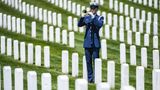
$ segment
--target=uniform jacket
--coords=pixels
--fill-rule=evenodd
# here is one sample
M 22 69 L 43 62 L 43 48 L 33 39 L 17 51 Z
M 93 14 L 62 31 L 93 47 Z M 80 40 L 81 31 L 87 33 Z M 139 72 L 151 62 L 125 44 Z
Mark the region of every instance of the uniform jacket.
M 96 14 L 94 18 L 92 19 L 91 15 L 88 15 L 84 17 L 81 17 L 78 23 L 78 27 L 80 27 L 85 26 L 86 28 L 84 39 L 83 47 L 86 48 L 95 48 L 93 47 L 97 48 L 101 48 L 100 40 L 99 33 L 100 28 L 103 26 L 103 22 L 104 18 L 103 16 L 100 16 Z

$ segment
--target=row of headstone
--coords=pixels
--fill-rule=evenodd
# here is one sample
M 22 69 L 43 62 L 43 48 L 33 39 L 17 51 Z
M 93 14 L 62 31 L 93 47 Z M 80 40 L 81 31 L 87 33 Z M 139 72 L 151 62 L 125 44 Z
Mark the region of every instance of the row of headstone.
M 63 49 L 61 58 L 62 60 L 62 72 L 66 74 L 70 73 L 69 72 L 69 54 L 68 50 L 64 50 Z M 79 57 L 78 53 L 72 53 L 72 76 L 74 77 L 78 76 L 79 70 Z
M 159 50 L 153 50 L 152 55 L 153 53 L 152 57 L 153 65 L 153 69 L 159 69 L 160 67 L 159 60 L 160 62 Z M 137 55 L 136 50 L 136 46 L 135 45 L 131 45 L 130 48 L 130 64 L 133 65 L 137 65 L 136 61 Z M 148 62 L 147 53 L 147 48 L 146 47 L 142 47 L 141 50 L 141 66 L 146 67 L 146 69 L 148 65 L 147 60 Z M 123 43 L 121 43 L 120 46 L 120 62 L 121 64 L 126 63 L 126 53 L 127 55 L 126 50 L 126 45 Z
M 114 14 L 113 16 L 111 13 L 108 13 L 107 16 L 107 24 L 111 26 L 111 25 L 114 26 L 125 29 L 126 30 L 133 30 L 131 31 L 136 32 L 138 31 L 142 33 L 146 33 L 150 34 L 153 33 L 153 35 L 158 35 L 158 21 L 154 21 L 152 24 L 151 20 L 152 18 L 151 16 L 147 18 L 151 18 L 149 19 L 148 20 L 144 22 L 142 19 L 138 20 L 135 19 L 137 18 L 131 18 L 122 16 L 118 16 Z M 158 16 L 157 14 L 154 14 L 154 17 L 155 19 L 159 17 Z
M 135 9 L 133 6 L 128 7 L 130 6 L 127 4 L 122 3 L 124 2 L 118 2 L 118 0 L 109 0 L 109 8 L 114 10 L 123 14 L 125 14 L 125 16 L 130 16 L 132 18 L 136 18 L 138 20 L 143 19 L 141 20 L 146 21 L 146 11 L 145 10 L 141 10 L 138 8 Z M 151 17 L 152 19 L 152 13 L 150 12 L 148 12 L 148 17 L 150 18 Z M 152 21 L 157 22 L 158 20 L 158 18 L 156 18 Z
M 133 2 L 137 4 L 140 4 L 145 6 L 150 7 L 157 9 L 159 9 L 160 8 L 159 3 L 160 5 L 160 1 L 158 0 L 147 0 L 149 1 L 145 0 L 127 0 Z
M 14 82 L 12 82 L 13 79 L 12 75 L 12 71 L 10 66 L 4 66 L 3 69 L 3 84 L 4 90 L 12 90 L 12 83 L 14 83 L 13 86 L 14 84 L 14 89 L 17 90 L 21 90 L 25 89 L 24 86 L 24 72 L 22 68 L 15 68 L 14 73 Z M 37 86 L 38 84 L 38 74 L 34 71 L 28 71 L 27 74 L 27 86 L 28 90 L 38 90 L 39 87 Z M 41 76 L 41 85 L 40 83 L 42 90 L 52 90 L 52 77 L 50 73 L 42 73 Z M 67 75 L 59 75 L 57 78 L 57 90 L 69 90 L 69 79 Z M 75 90 L 88 90 L 88 84 L 87 80 L 83 79 L 76 79 L 75 82 Z M 96 90 L 110 90 L 110 85 L 106 82 L 101 83 L 97 84 Z
M 109 25 L 106 25 L 105 28 L 105 33 L 104 31 L 105 35 L 104 35 L 106 39 L 111 39 L 116 41 L 119 40 L 121 42 L 125 42 L 130 45 L 135 44 L 137 46 L 142 46 L 140 45 L 147 46 L 151 46 L 150 43 L 150 35 L 148 34 L 141 34 L 140 32 L 133 32 L 129 30 L 127 31 L 123 31 L 125 30 L 121 28 L 120 30 L 117 30 L 117 27 L 112 27 L 111 29 Z M 159 48 L 158 43 L 158 36 L 153 36 L 153 37 L 152 41 L 153 40 L 152 44 L 153 48 L 157 49 Z M 142 39 L 144 43 L 144 44 L 141 43 Z M 141 38 L 142 36 L 143 35 L 144 38 L 143 39 Z M 127 39 L 123 38 L 126 37 L 127 37 Z M 134 38 L 134 42 L 133 44 L 133 40 Z M 112 31 L 112 35 L 111 33 Z M 119 39 L 118 37 L 119 35 Z
M 26 34 L 26 30 L 25 19 L 17 18 L 13 16 L 1 13 L 0 14 L 0 27 L 8 30 L 9 31 L 10 31 L 23 34 L 24 36 Z
M 40 21 L 44 21 L 42 22 L 47 23 L 55 26 L 62 27 L 62 17 L 61 13 L 58 13 L 50 11 L 46 9 L 41 8 L 27 3 L 25 2 L 20 1 L 22 0 L 12 0 L 13 3 L 14 2 L 15 3 L 9 4 L 11 1 L 11 0 L 6 0 L 9 2 L 4 4 L 6 4 L 16 9 L 17 10 L 18 10 L 24 14 L 28 16 L 32 17 L 39 20 Z
M 13 56 L 15 60 L 19 60 L 23 63 L 25 63 L 27 59 L 28 64 L 33 64 L 34 62 L 34 57 L 35 59 L 35 65 L 37 66 L 41 66 L 42 57 L 41 53 L 42 54 L 41 46 L 40 45 L 36 45 L 35 47 L 35 51 L 34 48 L 34 47 L 32 43 L 28 43 L 28 44 L 27 46 L 25 42 L 21 42 L 17 40 L 13 40 L 10 38 L 6 38 L 5 36 L 1 36 L 1 54 L 7 54 L 7 56 Z M 50 50 L 49 46 L 44 46 L 44 66 L 47 68 L 51 67 L 50 66 Z
M 80 4 L 78 4 L 76 2 L 73 2 L 71 0 L 48 0 L 48 2 L 52 3 L 52 4 L 54 4 L 59 7 L 64 9 L 64 10 L 66 10 L 72 13 L 72 14 L 76 14 L 77 16 L 80 16 L 81 15 L 81 11 L 86 8 L 84 7 L 83 6 L 81 7 L 81 5 Z M 83 7 L 83 8 L 82 8 Z M 81 10 L 82 9 L 82 10 Z
M 66 44 L 68 43 L 69 45 L 69 47 L 74 48 L 75 46 L 75 37 L 74 32 L 69 32 L 69 35 L 67 31 L 68 30 L 62 30 L 62 34 L 61 33 L 61 32 L 60 28 L 55 28 L 55 30 L 53 26 L 49 26 L 49 29 L 48 26 L 49 25 L 45 24 L 43 26 L 43 40 L 46 41 L 54 42 L 59 43 Z M 62 35 L 62 41 L 61 40 L 61 35 Z
M 145 63 L 143 61 L 144 65 L 140 66 L 137 66 L 136 71 L 136 90 L 144 90 L 145 87 L 144 72 Z M 115 62 L 113 61 L 108 61 L 107 70 L 108 74 L 107 72 L 107 81 L 109 85 L 109 87 L 114 88 L 115 86 Z M 129 65 L 127 64 L 122 63 L 121 66 L 121 88 L 125 88 L 124 87 L 129 85 Z M 102 83 L 102 60 L 100 59 L 96 59 L 95 62 L 95 82 L 97 85 L 101 83 Z M 62 72 L 66 73 L 67 72 L 68 74 L 68 57 L 69 59 L 68 55 L 68 51 L 64 50 L 66 51 L 62 51 L 62 70 L 63 68 Z M 87 74 L 86 67 L 86 61 L 84 56 L 83 59 L 83 68 L 86 68 L 84 69 L 83 70 L 83 75 L 88 75 Z M 154 52 L 155 54 L 154 58 L 159 57 L 158 55 L 157 57 L 158 54 L 159 55 L 159 53 L 156 49 Z M 130 54 L 133 55 L 130 57 L 134 58 L 132 60 L 133 63 L 136 63 L 136 61 L 133 61 L 135 58 L 133 53 L 137 52 L 136 51 L 132 51 L 134 52 Z M 153 59 L 156 61 L 154 62 L 158 63 L 158 59 Z M 154 69 L 160 69 L 155 67 L 154 67 Z M 156 84 L 155 87 L 158 87 L 158 85 Z M 85 81 L 87 76 L 85 76 L 84 80 L 85 78 Z M 159 78 L 159 76 L 156 76 L 156 78 Z M 158 83 L 155 81 L 154 81 L 153 83 Z M 144 54 L 146 53 L 144 52 L 143 52 Z M 122 54 L 125 55 L 125 53 Z M 121 49 L 122 50 L 125 48 Z M 127 88 L 126 90 L 128 90 Z M 157 90 L 156 88 L 155 90 Z

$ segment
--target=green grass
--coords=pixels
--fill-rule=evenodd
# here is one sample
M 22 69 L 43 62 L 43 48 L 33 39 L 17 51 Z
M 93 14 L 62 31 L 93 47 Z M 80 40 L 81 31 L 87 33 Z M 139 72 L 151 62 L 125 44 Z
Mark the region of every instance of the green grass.
M 0 64 L 2 67 L 8 65 L 12 67 L 12 71 L 14 74 L 14 68 L 20 67 L 23 68 L 24 72 L 24 82 L 25 90 L 27 90 L 27 82 L 26 75 L 27 71 L 35 70 L 38 74 L 38 90 L 40 90 L 41 86 L 40 87 L 41 82 L 40 78 L 42 73 L 48 72 L 51 73 L 52 77 L 52 90 L 56 90 L 57 86 L 57 76 L 63 74 L 62 72 L 61 74 L 61 51 L 64 50 L 69 50 L 70 61 L 69 62 L 69 70 L 70 90 L 74 90 L 74 83 L 76 78 L 75 78 L 71 77 L 71 54 L 74 52 L 78 52 L 80 60 L 79 61 L 79 75 L 77 78 L 82 78 L 82 58 L 84 54 L 84 51 L 82 46 L 83 44 L 83 38 L 84 34 L 79 33 L 75 32 L 75 42 L 76 48 L 72 49 L 67 46 L 69 45 L 64 45 L 56 43 L 46 42 L 42 40 L 42 25 L 45 23 L 36 20 L 23 14 L 22 14 L 16 10 L 5 5 L 1 2 L 0 3 L 0 12 L 16 16 L 17 17 L 25 18 L 26 20 L 26 30 L 27 34 L 25 36 L 10 32 L 4 29 L 0 28 L 0 36 L 4 35 L 8 38 L 11 38 L 15 40 L 24 41 L 27 43 L 33 43 L 34 45 L 49 46 L 50 46 L 51 56 L 51 68 L 47 69 L 43 67 L 43 61 L 42 63 L 42 67 L 38 67 L 34 65 L 29 65 L 24 63 L 20 63 L 20 61 L 16 61 L 12 58 L 14 57 L 9 57 L 5 55 L 0 55 Z M 112 90 L 119 90 L 120 86 L 120 64 L 119 51 L 119 47 L 120 41 L 107 40 L 107 44 L 108 58 L 107 60 L 103 60 L 103 66 L 102 70 L 103 74 L 102 77 L 103 77 L 102 81 L 107 81 L 107 61 L 110 60 L 114 60 L 116 63 L 116 88 Z M 30 4 L 36 5 L 36 6 L 44 8 L 48 10 L 54 11 L 58 13 L 62 13 L 63 18 L 63 23 L 62 30 L 67 28 L 67 16 L 71 16 L 78 17 L 68 12 L 47 2 L 47 0 L 22 0 Z M 150 45 L 147 49 L 148 59 L 148 68 L 145 69 L 145 90 L 151 90 L 152 86 L 152 38 L 151 40 L 152 34 L 150 37 Z M 132 85 L 135 87 L 136 66 L 130 66 L 132 65 L 129 66 L 130 72 L 130 85 Z M 148 8 L 143 6 L 134 4 L 125 0 L 118 0 L 141 9 L 145 9 L 147 11 L 159 13 L 159 11 L 152 8 Z M 37 27 L 37 38 L 35 39 L 31 38 L 31 21 L 36 21 Z M 104 6 L 102 7 L 101 5 L 101 10 L 104 11 L 109 12 L 120 15 L 122 15 L 118 13 L 113 11 L 114 10 L 109 10 L 108 5 L 108 0 L 106 0 Z M 137 52 L 136 50 L 137 56 L 137 66 L 141 65 L 140 54 L 140 50 L 143 45 L 141 46 L 137 46 Z M 84 5 L 88 5 L 88 4 L 90 0 L 86 0 L 82 2 L 81 0 L 71 0 Z M 126 48 L 127 50 L 127 62 L 128 64 L 130 59 L 129 54 L 129 46 L 128 44 Z M 89 84 L 89 90 L 95 90 L 95 85 L 93 84 Z M 141 45 L 143 42 L 143 37 L 141 37 Z M 125 31 L 125 37 L 126 35 L 127 35 Z M 134 44 L 134 40 L 133 38 L 133 42 Z M 134 33 L 133 36 L 135 36 Z M 125 38 L 127 41 L 126 37 Z M 13 87 L 14 89 L 14 84 Z

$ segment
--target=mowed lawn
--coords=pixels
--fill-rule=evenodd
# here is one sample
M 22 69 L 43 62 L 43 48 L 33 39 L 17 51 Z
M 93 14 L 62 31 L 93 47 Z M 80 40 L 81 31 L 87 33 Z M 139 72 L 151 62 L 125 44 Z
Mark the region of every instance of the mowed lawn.
M 45 68 L 42 60 L 42 67 L 38 67 L 34 65 L 29 65 L 26 63 L 22 63 L 19 61 L 14 60 L 13 57 L 9 57 L 5 55 L 0 55 L 0 64 L 2 69 L 4 65 L 5 66 L 11 66 L 12 68 L 13 82 L 14 82 L 14 68 L 23 68 L 24 72 L 24 86 L 25 86 L 24 90 L 27 90 L 27 71 L 31 71 L 33 70 L 37 72 L 38 78 L 38 90 L 42 89 L 41 88 L 41 73 L 51 73 L 52 77 L 52 89 L 55 90 L 57 89 L 57 77 L 58 75 L 62 75 L 61 70 L 61 54 L 62 50 L 69 50 L 70 61 L 69 62 L 69 72 L 68 77 L 69 75 L 70 90 L 74 90 L 75 83 L 74 85 L 74 83 L 76 78 L 82 78 L 82 58 L 84 54 L 83 45 L 83 39 L 84 34 L 82 33 L 76 32 L 75 35 L 75 48 L 69 48 L 69 46 L 56 43 L 46 42 L 42 40 L 42 27 L 44 23 L 27 16 L 16 10 L 6 5 L 0 1 L 0 12 L 3 13 L 10 14 L 10 15 L 26 19 L 26 35 L 20 35 L 16 33 L 10 32 L 5 29 L 0 28 L 0 36 L 6 36 L 6 38 L 11 38 L 14 40 L 18 40 L 21 42 L 26 42 L 26 46 L 28 42 L 29 43 L 33 43 L 34 45 L 49 46 L 50 46 L 51 58 L 51 68 L 49 69 Z M 107 60 L 103 60 L 103 65 L 102 63 L 103 68 L 102 75 L 103 79 L 102 79 L 105 83 L 107 80 L 107 61 L 112 60 L 116 61 L 116 77 L 115 81 L 116 85 L 114 90 L 119 90 L 120 88 L 120 57 L 119 50 L 120 41 L 114 41 L 110 39 L 111 40 L 107 40 L 107 50 L 108 58 Z M 63 26 L 61 30 L 69 28 L 68 27 L 67 22 L 67 18 L 68 16 L 72 16 L 77 17 L 71 13 L 60 8 L 47 2 L 47 0 L 22 0 L 28 3 L 42 8 L 45 9 L 57 12 L 62 14 Z M 150 35 L 150 45 L 147 49 L 148 59 L 148 68 L 145 68 L 145 90 L 152 90 L 152 49 L 153 51 L 152 44 L 152 35 Z M 73 52 L 77 52 L 79 55 L 79 77 L 74 78 L 71 76 L 71 64 L 72 66 L 71 60 L 71 56 Z M 130 81 L 130 85 L 133 85 L 135 88 L 136 82 L 136 66 L 130 66 L 132 65 L 129 66 L 129 70 L 130 78 L 129 76 Z M 154 9 L 139 5 L 134 4 L 126 0 L 118 0 L 135 7 L 149 11 L 153 13 L 160 13 L 160 11 Z M 137 46 L 136 52 L 137 54 L 137 66 L 141 65 L 141 47 L 143 47 L 143 35 L 142 33 L 141 38 L 141 44 L 142 46 Z M 109 0 L 105 0 L 104 5 L 100 7 L 102 11 L 106 11 L 106 13 L 111 13 L 120 15 L 122 15 L 112 10 L 109 10 Z M 31 23 L 32 21 L 36 21 L 37 27 L 37 38 L 35 39 L 31 38 Z M 71 0 L 78 3 L 80 3 L 79 4 L 88 6 L 90 1 L 91 0 Z M 127 63 L 130 64 L 130 61 L 129 45 L 128 44 L 126 48 L 127 50 Z M 89 84 L 89 90 L 95 90 L 96 88 L 95 84 Z M 126 38 L 127 33 L 125 30 L 125 43 L 127 43 L 127 36 Z M 135 36 L 135 33 L 133 33 L 133 37 Z M 135 41 L 133 38 L 133 39 L 133 45 Z M 13 84 L 13 90 L 14 88 L 14 83 L 11 83 Z M 120 31 L 118 30 L 117 34 Z M 43 46 L 42 49 L 43 51 Z

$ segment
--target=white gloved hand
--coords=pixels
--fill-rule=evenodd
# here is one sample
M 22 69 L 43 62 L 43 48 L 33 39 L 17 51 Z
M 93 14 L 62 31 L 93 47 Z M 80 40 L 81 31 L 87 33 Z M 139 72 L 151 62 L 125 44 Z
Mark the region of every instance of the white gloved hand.
M 91 15 L 92 20 L 95 16 L 92 12 L 88 12 L 89 15 Z

